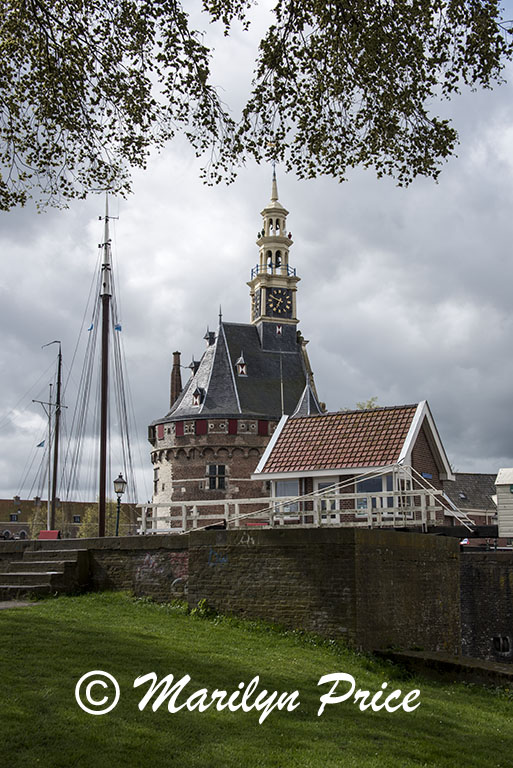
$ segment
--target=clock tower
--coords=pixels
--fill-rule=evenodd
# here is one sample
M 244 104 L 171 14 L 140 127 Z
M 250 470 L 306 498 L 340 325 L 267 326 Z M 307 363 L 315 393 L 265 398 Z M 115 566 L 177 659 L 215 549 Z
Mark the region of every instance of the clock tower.
M 259 248 L 259 263 L 251 270 L 251 279 L 248 283 L 251 299 L 251 323 L 257 327 L 263 348 L 281 350 L 293 349 L 297 341 L 296 327 L 298 322 L 296 308 L 296 286 L 300 279 L 296 274 L 296 270 L 289 265 L 289 251 L 293 242 L 286 221 L 288 211 L 279 203 L 275 170 L 273 170 L 271 200 L 261 212 L 263 220 L 261 230 L 258 234 L 256 243 Z

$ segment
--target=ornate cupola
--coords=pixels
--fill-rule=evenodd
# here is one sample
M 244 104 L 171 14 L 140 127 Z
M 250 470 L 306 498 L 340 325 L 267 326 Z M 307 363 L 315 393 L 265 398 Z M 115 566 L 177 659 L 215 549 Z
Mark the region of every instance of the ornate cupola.
M 259 249 L 259 263 L 251 270 L 251 279 L 248 283 L 251 297 L 251 322 L 258 327 L 263 342 L 267 342 L 265 346 L 276 346 L 272 339 L 273 335 L 279 337 L 281 347 L 288 346 L 287 341 L 295 340 L 295 327 L 298 323 L 296 308 L 296 285 L 300 279 L 289 263 L 289 254 L 292 243 L 292 237 L 287 227 L 287 211 L 278 200 L 276 173 L 273 169 L 271 200 L 262 211 L 262 228 L 258 233 L 256 243 Z

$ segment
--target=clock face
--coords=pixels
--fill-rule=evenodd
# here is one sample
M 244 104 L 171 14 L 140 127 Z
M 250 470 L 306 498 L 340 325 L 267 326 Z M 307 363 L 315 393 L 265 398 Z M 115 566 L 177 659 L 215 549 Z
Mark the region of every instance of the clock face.
M 292 317 L 292 293 L 289 289 L 275 288 L 267 290 L 267 299 L 266 306 L 267 314 L 270 315 L 284 317 Z

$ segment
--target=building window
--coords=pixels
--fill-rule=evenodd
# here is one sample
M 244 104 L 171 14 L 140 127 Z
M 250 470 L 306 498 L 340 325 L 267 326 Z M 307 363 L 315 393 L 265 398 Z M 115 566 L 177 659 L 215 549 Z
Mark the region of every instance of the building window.
M 18 513 L 11 513 L 10 516 L 10 521 L 13 522 L 17 522 L 18 520 Z
M 338 510 L 339 506 L 338 499 L 333 499 L 329 497 L 334 494 L 335 494 L 339 491 L 335 489 L 335 485 L 333 480 L 328 481 L 318 481 L 316 484 L 316 490 L 324 495 L 321 501 L 321 512 L 334 512 Z
M 164 426 L 163 424 L 160 424 L 156 426 L 157 438 L 159 440 L 162 440 L 164 437 Z
M 241 354 L 239 358 L 237 359 L 236 364 L 236 368 L 238 376 L 241 376 L 246 377 L 247 375 L 247 365 L 245 361 L 243 356 L 243 352 L 241 350 Z
M 207 468 L 208 470 L 208 484 L 209 490 L 220 489 L 226 489 L 226 469 L 225 465 L 209 464 Z
M 154 494 L 157 494 L 158 492 L 159 469 L 160 468 L 156 467 L 155 467 L 153 471 L 154 475 Z
M 81 516 L 79 515 L 73 515 L 73 523 L 76 524 L 80 524 L 81 522 Z
M 275 498 L 286 497 L 292 497 L 294 498 L 299 496 L 299 479 L 292 479 L 290 480 L 281 480 L 275 481 Z M 298 501 L 293 501 L 295 502 L 286 503 L 276 507 L 276 512 L 284 514 L 297 514 L 299 509 Z
M 393 491 L 393 474 L 388 474 L 380 476 L 364 479 L 356 483 L 356 492 L 368 495 L 371 499 L 371 503 L 372 509 L 381 508 L 390 508 L 394 506 L 394 501 L 393 497 L 381 497 L 371 496 L 372 493 L 381 493 Z M 368 508 L 368 498 L 361 498 L 357 500 L 357 509 L 364 510 Z

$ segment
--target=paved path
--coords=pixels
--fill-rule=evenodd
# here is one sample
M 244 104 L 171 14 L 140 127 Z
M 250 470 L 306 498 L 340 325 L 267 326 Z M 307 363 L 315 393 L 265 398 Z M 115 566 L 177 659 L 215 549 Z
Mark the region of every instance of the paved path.
M 25 607 L 30 607 L 35 605 L 35 602 L 22 601 L 14 600 L 8 601 L 0 601 L 0 610 L 12 608 Z

